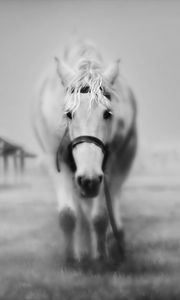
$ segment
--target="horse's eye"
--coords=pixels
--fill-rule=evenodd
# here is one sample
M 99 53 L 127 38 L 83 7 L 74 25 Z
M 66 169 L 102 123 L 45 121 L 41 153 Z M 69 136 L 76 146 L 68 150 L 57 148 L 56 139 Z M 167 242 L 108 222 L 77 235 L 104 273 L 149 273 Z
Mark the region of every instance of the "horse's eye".
M 111 100 L 111 96 L 110 93 L 106 93 L 108 92 L 104 93 L 104 96 L 109 100 Z
M 70 91 L 72 95 L 73 94 L 75 90 L 74 86 L 73 88 L 72 86 Z
M 85 86 L 80 89 L 80 93 L 89 93 L 90 91 L 90 87 L 89 86 Z
M 70 119 L 72 120 L 72 114 L 69 110 L 69 112 L 67 112 L 66 116 Z
M 100 87 L 100 89 L 103 95 L 109 100 L 111 100 L 111 94 L 108 92 L 102 87 Z
M 103 116 L 104 119 L 106 120 L 111 118 L 112 116 L 112 112 L 109 110 L 105 110 Z

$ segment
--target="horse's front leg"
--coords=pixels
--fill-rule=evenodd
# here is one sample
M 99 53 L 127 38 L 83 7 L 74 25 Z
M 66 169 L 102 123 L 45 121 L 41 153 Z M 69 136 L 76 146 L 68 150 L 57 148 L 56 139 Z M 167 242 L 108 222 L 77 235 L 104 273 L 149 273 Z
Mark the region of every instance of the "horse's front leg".
M 95 258 L 101 261 L 104 261 L 106 257 L 106 234 L 108 226 L 108 216 L 107 211 L 104 194 L 102 192 L 99 196 L 94 199 L 93 207 L 92 212 L 92 220 L 94 235 L 93 244 L 94 242 L 94 258 Z
M 69 170 L 64 167 L 62 167 L 60 173 L 56 173 L 55 176 L 55 185 L 58 203 L 59 223 L 63 238 L 63 248 L 64 259 L 65 263 L 68 263 L 74 260 L 74 239 L 75 231 L 77 220 L 77 206 L 74 200 L 73 193 L 74 192 L 73 187 L 73 183 L 72 176 Z
M 92 255 L 92 233 L 90 219 L 90 214 L 92 203 L 92 199 L 81 199 L 81 197 L 80 196 L 77 200 L 78 204 L 79 202 L 78 217 L 76 230 L 75 251 L 77 260 L 81 263 L 82 263 L 82 266 L 86 267 L 87 264 L 87 267 L 90 261 L 91 261 Z M 90 203 L 84 203 L 86 202 L 84 201 L 88 202 Z
M 118 197 L 113 199 L 112 200 L 112 206 L 113 214 L 117 229 L 117 237 L 115 237 L 112 227 L 111 223 L 110 221 L 108 225 L 107 236 L 107 246 L 108 256 L 110 260 L 110 262 L 116 265 L 117 265 L 124 259 L 125 255 L 125 247 L 124 232 L 122 220 L 121 215 L 120 202 Z

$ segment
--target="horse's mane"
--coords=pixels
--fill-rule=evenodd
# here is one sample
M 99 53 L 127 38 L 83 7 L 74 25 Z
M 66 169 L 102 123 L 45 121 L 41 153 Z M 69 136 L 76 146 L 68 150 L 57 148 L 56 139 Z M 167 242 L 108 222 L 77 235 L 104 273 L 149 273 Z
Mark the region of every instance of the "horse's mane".
M 74 51 L 74 57 L 72 57 L 72 54 L 66 55 L 67 58 L 70 57 L 70 62 L 76 60 L 74 67 L 76 74 L 69 84 L 67 89 L 65 111 L 70 111 L 75 112 L 78 108 L 80 104 L 80 95 L 83 88 L 87 88 L 90 95 L 89 100 L 90 98 L 89 105 L 90 110 L 93 102 L 101 103 L 108 108 L 110 108 L 110 101 L 104 97 L 103 98 L 104 88 L 108 93 L 112 92 L 112 88 L 110 86 L 103 77 L 102 72 L 103 68 L 102 59 L 97 51 L 94 46 L 85 43 L 85 44 L 76 45 L 76 51 Z M 74 97 L 71 95 L 74 94 Z

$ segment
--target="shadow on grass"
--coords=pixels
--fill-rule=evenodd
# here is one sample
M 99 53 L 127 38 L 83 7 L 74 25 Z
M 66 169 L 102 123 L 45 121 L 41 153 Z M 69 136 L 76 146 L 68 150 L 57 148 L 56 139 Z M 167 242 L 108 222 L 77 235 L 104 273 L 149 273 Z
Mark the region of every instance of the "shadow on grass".
M 10 277 L 8 281 L 6 281 L 5 289 L 0 291 L 0 299 L 3 300 L 60 300 L 118 300 L 125 300 L 180 300 L 179 278 L 171 278 L 164 276 L 147 277 L 145 276 L 134 277 L 130 276 L 125 277 L 121 275 L 117 276 L 118 275 L 86 276 L 79 272 L 67 272 L 60 271 L 55 277 L 50 275 L 47 277 L 37 278 L 37 276 L 33 276 L 29 278 L 20 277 L 15 279 Z
M 120 300 L 173 300 L 180 300 L 179 272 L 175 273 L 171 273 L 168 263 L 153 262 L 147 259 L 148 253 L 144 257 L 143 253 L 139 252 L 140 248 L 131 246 L 127 250 L 126 260 L 121 263 L 120 267 L 103 264 L 92 263 L 88 261 L 84 261 L 81 265 L 71 263 L 68 267 L 63 268 L 61 256 L 57 255 L 53 258 L 54 272 L 50 267 L 49 272 L 41 272 L 37 270 L 36 273 L 28 274 L 20 274 L 9 276 L 1 283 L 0 296 L 0 300 L 88 300 Z

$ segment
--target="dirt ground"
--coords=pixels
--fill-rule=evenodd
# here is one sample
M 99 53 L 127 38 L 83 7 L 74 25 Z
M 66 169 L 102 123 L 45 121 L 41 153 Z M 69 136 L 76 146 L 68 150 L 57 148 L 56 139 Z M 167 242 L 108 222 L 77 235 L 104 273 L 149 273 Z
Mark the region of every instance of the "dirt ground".
M 163 176 L 155 178 L 135 178 L 126 184 L 122 196 L 122 211 L 126 235 L 127 256 L 118 273 L 108 272 L 101 274 L 85 274 L 80 271 L 70 271 L 62 269 L 61 260 L 61 237 L 58 224 L 55 195 L 46 173 L 42 170 L 35 169 L 27 173 L 22 181 L 9 184 L 0 183 L 0 299 L 20 299 L 36 300 L 53 299 L 94 299 L 169 299 L 180 299 L 180 183 L 177 178 L 169 180 Z

